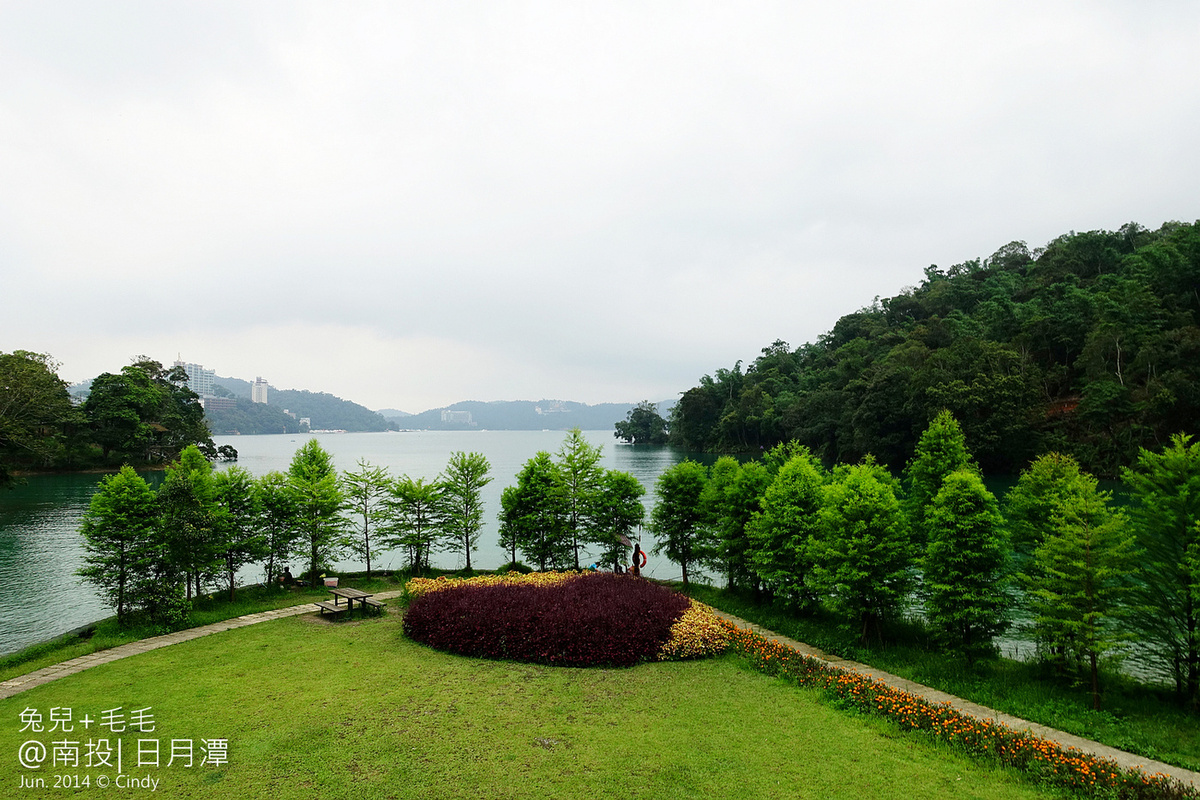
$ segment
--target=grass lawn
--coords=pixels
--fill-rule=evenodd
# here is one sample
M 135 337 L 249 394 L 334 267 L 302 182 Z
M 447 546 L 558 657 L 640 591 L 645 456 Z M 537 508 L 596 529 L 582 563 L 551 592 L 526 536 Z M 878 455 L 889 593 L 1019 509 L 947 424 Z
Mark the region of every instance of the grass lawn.
M 158 727 L 152 734 L 122 733 L 126 770 L 161 780 L 156 792 L 168 797 L 227 798 L 587 797 L 1016 798 L 1049 796 L 1012 772 L 981 765 L 942 746 L 896 732 L 886 721 L 838 712 L 811 693 L 744 669 L 734 657 L 686 663 L 645 664 L 631 669 L 572 669 L 474 660 L 435 652 L 404 639 L 397 614 L 337 624 L 305 615 L 229 631 L 109 664 L 0 701 L 0 797 L 42 797 L 52 788 L 55 773 L 89 776 L 96 792 L 96 779 L 113 771 L 80 767 L 44 767 L 36 773 L 21 768 L 15 754 L 32 737 L 50 746 L 64 734 L 20 732 L 25 708 L 38 709 L 47 723 L 51 707 L 72 708 L 76 741 L 113 734 L 80 730 L 84 713 L 97 719 L 109 708 L 150 708 Z M 165 766 L 171 739 L 193 740 L 198 761 L 200 739 L 228 739 L 228 766 Z M 137 738 L 160 739 L 164 767 L 134 767 Z M 47 789 L 20 789 L 20 779 L 40 774 Z
M 147 625 L 119 628 L 114 617 L 99 622 L 89 637 L 65 636 L 49 640 L 0 657 L 0 682 L 47 666 L 166 632 Z M 266 610 L 330 599 L 329 591 L 323 587 L 291 587 L 284 589 L 251 586 L 238 589 L 234 601 L 229 601 L 227 592 L 219 590 L 194 600 L 189 627 L 196 627 Z M 402 588 L 402 582 L 390 577 L 374 576 L 368 579 L 359 575 L 341 584 L 378 593 Z
M 985 660 L 972 667 L 953 655 L 941 652 L 914 629 L 894 631 L 903 640 L 865 649 L 852 642 L 853 637 L 828 618 L 798 617 L 747 597 L 708 587 L 693 586 L 689 594 L 706 603 L 794 639 L 1009 714 L 1191 770 L 1200 770 L 1200 717 L 1181 706 L 1166 688 L 1150 686 L 1110 673 L 1103 676 L 1104 706 L 1099 712 L 1092 709 L 1088 686 L 1073 686 L 1052 678 L 1039 664 L 1003 659 Z

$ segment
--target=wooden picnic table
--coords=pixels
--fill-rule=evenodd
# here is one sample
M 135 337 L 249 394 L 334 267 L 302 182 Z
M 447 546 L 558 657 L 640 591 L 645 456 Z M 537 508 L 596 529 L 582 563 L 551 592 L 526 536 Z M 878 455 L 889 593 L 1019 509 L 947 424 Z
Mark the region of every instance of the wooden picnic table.
M 329 587 L 330 592 L 334 596 L 333 602 L 323 601 L 314 603 L 321 609 L 321 615 L 328 611 L 336 616 L 353 609 L 355 601 L 358 601 L 361 610 L 365 612 L 368 607 L 379 610 L 383 608 L 385 604 L 372 598 L 372 593 L 352 588 Z M 342 599 L 346 599 L 346 605 L 340 604 Z
M 334 596 L 334 605 L 340 605 L 340 599 L 345 599 L 350 610 L 352 610 L 356 599 L 360 604 L 360 608 L 365 611 L 367 605 L 367 601 L 373 594 L 358 589 L 346 587 L 347 588 L 331 587 L 330 591 Z

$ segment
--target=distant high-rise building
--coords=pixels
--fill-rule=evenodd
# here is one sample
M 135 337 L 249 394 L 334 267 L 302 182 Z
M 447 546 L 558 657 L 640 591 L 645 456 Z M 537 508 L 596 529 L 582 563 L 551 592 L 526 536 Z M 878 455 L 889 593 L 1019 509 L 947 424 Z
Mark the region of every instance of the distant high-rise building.
M 268 400 L 268 383 L 263 377 L 257 377 L 252 385 L 252 401 L 255 403 L 267 404 Z
M 215 370 L 205 370 L 201 364 L 187 363 L 178 360 L 174 363 L 174 367 L 183 367 L 188 377 L 188 387 L 202 398 L 214 396 L 215 384 Z

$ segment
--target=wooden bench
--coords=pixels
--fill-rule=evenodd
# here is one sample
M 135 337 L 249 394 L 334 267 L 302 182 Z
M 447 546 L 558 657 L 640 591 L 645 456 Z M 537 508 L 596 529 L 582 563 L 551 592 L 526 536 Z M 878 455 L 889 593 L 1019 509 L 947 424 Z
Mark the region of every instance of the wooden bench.
M 322 617 L 328 611 L 336 616 L 347 611 L 349 607 L 345 605 L 341 605 L 328 601 L 319 601 L 314 603 L 319 607 Z
M 387 604 L 372 598 L 365 598 L 361 601 L 371 608 L 382 613 L 382 610 Z

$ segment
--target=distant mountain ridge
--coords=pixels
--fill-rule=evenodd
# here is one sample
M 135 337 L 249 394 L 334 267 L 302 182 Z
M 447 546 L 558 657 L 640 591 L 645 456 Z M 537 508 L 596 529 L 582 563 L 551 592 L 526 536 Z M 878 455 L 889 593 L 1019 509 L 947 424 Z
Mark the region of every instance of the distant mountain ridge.
M 593 405 L 578 402 L 548 399 L 533 401 L 464 401 L 414 414 L 391 408 L 373 411 L 359 404 L 325 393 L 285 389 L 268 386 L 268 407 L 281 413 L 285 409 L 296 419 L 308 417 L 313 429 L 328 429 L 361 432 L 403 428 L 411 430 L 566 430 L 577 427 L 586 430 L 609 430 L 626 417 L 635 403 L 605 403 Z M 238 378 L 216 376 L 215 384 L 237 399 L 240 413 L 215 411 L 208 414 L 214 433 L 273 433 L 281 430 L 275 420 L 261 429 L 249 419 L 246 413 L 251 395 L 251 382 Z M 657 403 L 660 413 L 666 416 L 674 400 Z M 257 410 L 267 412 L 260 403 Z
M 626 417 L 635 404 L 631 403 L 605 403 L 593 405 L 570 401 L 544 399 L 537 401 L 463 401 L 444 407 L 405 416 L 390 416 L 389 420 L 409 430 L 566 430 L 577 427 L 586 430 L 609 430 Z M 665 414 L 668 403 L 658 403 L 660 412 Z
M 267 407 L 286 411 L 296 419 L 308 418 L 312 430 L 341 430 L 357 432 L 383 431 L 397 427 L 381 415 L 359 404 L 322 392 L 278 388 L 268 385 Z M 244 415 L 236 419 L 226 417 L 226 412 L 214 411 L 207 414 L 214 433 L 278 433 L 278 428 L 273 427 L 267 430 L 246 430 L 236 424 L 247 424 Z M 216 376 L 215 384 L 239 400 L 239 407 L 251 398 L 251 383 L 238 378 Z

